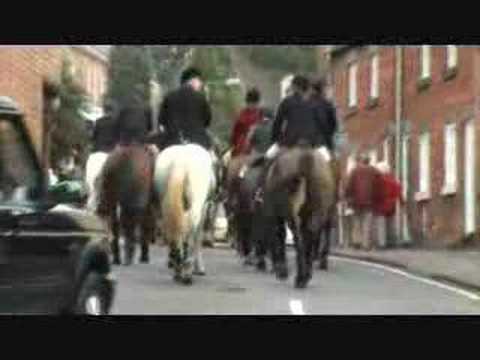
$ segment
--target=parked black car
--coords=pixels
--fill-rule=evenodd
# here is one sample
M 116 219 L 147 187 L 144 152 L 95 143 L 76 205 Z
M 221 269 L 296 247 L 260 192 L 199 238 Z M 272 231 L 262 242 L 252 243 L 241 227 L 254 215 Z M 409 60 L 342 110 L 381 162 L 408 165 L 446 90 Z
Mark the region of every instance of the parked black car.
M 23 122 L 23 117 L 15 103 L 9 98 L 0 96 L 0 313 L 7 314 L 88 314 L 97 315 L 108 314 L 113 303 L 115 284 L 111 271 L 108 244 L 106 244 L 106 232 L 98 218 L 72 206 L 62 204 L 49 193 L 47 174 L 41 167 Z

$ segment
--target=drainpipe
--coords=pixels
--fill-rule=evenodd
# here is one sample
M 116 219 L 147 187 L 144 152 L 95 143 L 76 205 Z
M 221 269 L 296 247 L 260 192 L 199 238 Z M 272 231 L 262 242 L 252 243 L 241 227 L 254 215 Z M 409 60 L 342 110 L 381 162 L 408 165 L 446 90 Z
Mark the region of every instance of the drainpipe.
M 403 153 L 402 149 L 403 129 L 401 121 L 402 121 L 403 109 L 402 85 L 403 77 L 403 46 L 395 46 L 395 62 L 396 66 L 395 75 L 395 145 L 396 149 L 395 164 L 395 174 L 398 180 L 402 180 L 402 167 Z M 396 234 L 397 241 L 399 242 L 402 237 L 402 212 L 398 202 L 396 206 L 395 228 L 397 233 Z

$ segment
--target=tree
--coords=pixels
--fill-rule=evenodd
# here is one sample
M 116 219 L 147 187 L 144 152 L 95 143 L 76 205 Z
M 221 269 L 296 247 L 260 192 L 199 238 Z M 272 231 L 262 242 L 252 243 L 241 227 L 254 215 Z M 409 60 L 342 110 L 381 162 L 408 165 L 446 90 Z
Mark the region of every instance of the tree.
M 212 107 L 213 118 L 212 125 L 212 131 L 219 139 L 223 143 L 228 143 L 232 124 L 242 105 L 243 99 L 242 91 L 241 87 L 229 86 L 225 83 L 227 79 L 235 76 L 235 70 L 233 67 L 230 54 L 227 47 L 218 46 L 216 47 L 200 47 L 195 49 L 190 60 L 190 64 L 199 68 L 202 72 L 204 76 L 207 89 L 207 93 Z
M 71 63 L 65 58 L 62 68 L 59 81 L 56 87 L 60 101 L 60 106 L 58 110 L 52 114 L 50 125 L 46 134 L 47 140 L 47 152 L 49 155 L 48 163 L 54 170 L 58 169 L 60 162 L 72 155 L 73 149 L 82 149 L 85 153 L 84 158 L 88 149 L 88 135 L 86 122 L 82 114 L 88 110 L 88 98 L 85 91 L 75 80 L 71 72 Z
M 109 81 L 109 85 L 106 96 L 107 98 L 115 100 L 120 106 L 143 106 L 145 107 L 149 105 L 149 97 L 151 73 L 151 65 L 147 47 L 145 46 L 114 46 L 111 51 L 110 56 Z

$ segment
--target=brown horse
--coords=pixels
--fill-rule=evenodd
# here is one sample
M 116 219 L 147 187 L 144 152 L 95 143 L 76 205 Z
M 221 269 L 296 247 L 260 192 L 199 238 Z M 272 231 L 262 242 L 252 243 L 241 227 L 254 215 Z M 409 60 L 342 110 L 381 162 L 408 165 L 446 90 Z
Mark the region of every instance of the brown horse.
M 246 172 L 244 166 L 250 163 L 260 155 L 256 153 L 246 155 L 239 155 L 231 159 L 227 168 L 225 180 L 225 187 L 227 195 L 225 204 L 229 221 L 229 228 L 234 239 L 235 246 L 241 256 L 246 257 L 251 253 L 253 245 L 251 242 L 251 230 L 255 209 L 254 198 L 257 182 L 260 172 L 260 168 L 250 169 Z
M 272 233 L 277 219 L 281 218 L 286 219 L 294 235 L 296 250 L 297 274 L 295 280 L 295 288 L 305 288 L 312 277 L 314 253 L 322 230 L 328 223 L 334 208 L 336 200 L 336 190 L 334 174 L 331 166 L 320 152 L 306 146 L 299 146 L 282 150 L 269 168 L 265 184 L 264 203 L 265 213 L 268 220 L 268 227 Z M 276 241 L 272 250 L 276 274 L 281 279 L 286 279 L 288 275 L 284 244 L 279 243 L 286 241 L 282 239 Z
M 125 236 L 125 248 L 126 258 L 125 265 L 130 265 L 133 261 L 138 226 L 141 231 L 141 263 L 149 263 L 149 243 L 154 242 L 155 232 L 155 221 L 152 197 L 153 189 L 153 177 L 155 154 L 151 147 L 145 145 L 133 143 L 128 145 L 118 145 L 108 158 L 102 172 L 98 207 L 97 214 L 107 221 L 112 238 L 113 264 L 120 264 L 119 234 L 121 227 Z

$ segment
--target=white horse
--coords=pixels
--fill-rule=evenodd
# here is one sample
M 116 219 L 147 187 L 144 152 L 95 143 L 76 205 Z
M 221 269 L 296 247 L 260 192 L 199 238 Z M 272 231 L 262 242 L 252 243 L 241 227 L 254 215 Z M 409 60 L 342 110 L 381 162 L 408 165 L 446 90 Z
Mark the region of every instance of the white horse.
M 216 180 L 214 168 L 216 159 L 213 154 L 196 144 L 170 146 L 159 154 L 156 161 L 154 177 L 154 188 L 157 198 L 163 235 L 169 247 L 169 265 L 174 268 L 174 279 L 190 285 L 193 280 L 193 275 L 205 275 L 205 268 L 202 257 L 202 232 L 209 198 L 213 193 L 216 186 Z
M 87 209 L 93 212 L 96 210 L 98 199 L 98 182 L 100 178 L 99 176 L 108 157 L 110 153 L 102 152 L 93 152 L 88 158 L 86 165 L 86 169 L 85 180 L 87 187 L 88 194 Z

